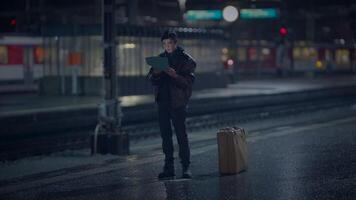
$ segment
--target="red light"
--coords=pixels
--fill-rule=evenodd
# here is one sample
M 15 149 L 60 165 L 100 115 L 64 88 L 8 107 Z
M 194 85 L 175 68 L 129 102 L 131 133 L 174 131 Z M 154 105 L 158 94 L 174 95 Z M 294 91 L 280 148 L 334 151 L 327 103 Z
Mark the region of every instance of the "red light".
M 229 59 L 227 62 L 228 65 L 231 66 L 235 63 L 234 62 L 232 59 Z
M 10 24 L 12 26 L 16 26 L 16 19 L 11 19 Z
M 287 29 L 284 27 L 282 27 L 279 29 L 279 33 L 284 36 L 285 35 L 287 34 Z

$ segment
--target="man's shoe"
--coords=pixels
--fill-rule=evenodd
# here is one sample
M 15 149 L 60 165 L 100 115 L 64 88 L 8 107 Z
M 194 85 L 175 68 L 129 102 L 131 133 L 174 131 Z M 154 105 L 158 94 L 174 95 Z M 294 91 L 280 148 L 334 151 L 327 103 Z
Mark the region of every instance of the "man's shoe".
M 169 179 L 173 179 L 175 177 L 175 173 L 173 172 L 164 171 L 162 172 L 158 175 L 158 177 L 160 180 Z
M 184 171 L 183 169 L 182 178 L 188 179 L 192 178 L 192 174 L 190 170 L 189 169 L 185 169 Z

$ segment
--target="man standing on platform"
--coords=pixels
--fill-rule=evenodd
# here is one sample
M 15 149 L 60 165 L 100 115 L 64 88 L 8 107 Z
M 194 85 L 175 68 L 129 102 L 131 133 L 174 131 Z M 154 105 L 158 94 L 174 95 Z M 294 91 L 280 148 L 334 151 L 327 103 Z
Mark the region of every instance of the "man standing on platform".
M 185 122 L 187 113 L 186 108 L 192 92 L 192 85 L 195 79 L 194 72 L 196 65 L 196 63 L 191 56 L 184 52 L 184 49 L 177 45 L 177 35 L 173 32 L 167 31 L 162 35 L 161 40 L 165 51 L 158 56 L 163 57 L 167 57 L 169 65 L 166 69 L 162 71 L 151 68 L 148 75 L 149 79 L 155 88 L 155 99 L 158 105 L 158 112 L 159 124 L 162 141 L 162 148 L 165 155 L 165 161 L 163 170 L 158 177 L 160 179 L 174 178 L 175 175 L 174 164 L 172 132 L 171 121 L 174 127 L 179 147 L 179 156 L 181 160 L 182 168 L 182 178 L 191 178 L 191 173 L 189 169 L 190 161 L 190 151 Z

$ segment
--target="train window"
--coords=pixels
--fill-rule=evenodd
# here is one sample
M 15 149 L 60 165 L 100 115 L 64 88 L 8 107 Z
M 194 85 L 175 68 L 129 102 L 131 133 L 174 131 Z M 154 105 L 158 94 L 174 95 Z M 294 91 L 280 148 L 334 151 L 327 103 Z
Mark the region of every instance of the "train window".
M 91 40 L 91 52 L 87 54 L 90 54 L 91 60 L 90 75 L 97 76 L 101 76 L 103 73 L 103 65 L 102 63 L 103 55 L 102 51 L 100 47 L 101 43 L 101 37 L 99 36 L 93 36 Z
M 68 64 L 71 65 L 81 65 L 82 54 L 79 52 L 70 52 L 68 55 Z
M 317 58 L 318 54 L 318 52 L 316 48 L 311 48 L 309 49 L 310 53 L 310 58 L 315 59 L 313 58 Z
M 123 66 L 123 69 L 125 69 L 125 74 L 126 76 L 130 76 L 134 75 L 136 62 L 135 63 L 136 59 L 134 57 L 134 50 L 136 47 L 136 46 L 133 40 L 132 42 L 132 37 L 127 37 L 126 43 L 124 44 L 131 44 L 131 46 L 127 46 L 124 50 L 126 53 L 127 59 L 128 57 L 127 62 L 125 66 Z
M 270 55 L 270 51 L 271 52 L 269 48 L 262 48 L 262 55 L 266 56 Z
M 91 57 L 89 53 L 90 51 L 91 44 L 90 37 L 88 36 L 83 36 L 84 43 L 83 44 L 83 61 L 82 59 L 83 64 L 83 68 L 82 73 L 81 75 L 86 76 L 88 75 L 89 67 L 89 61 L 90 57 Z
M 302 55 L 301 50 L 301 48 L 297 47 L 296 47 L 294 48 L 293 49 L 293 58 L 296 59 L 300 59 L 301 57 L 301 53 Z
M 7 47 L 4 45 L 0 45 L 0 64 L 7 64 L 8 62 L 8 54 Z
M 228 50 L 225 46 L 222 50 L 223 55 L 224 54 L 228 54 L 229 51 Z
M 326 61 L 330 61 L 333 60 L 332 55 L 332 54 L 331 50 L 327 49 L 325 51 L 325 59 Z
M 272 50 L 269 48 L 264 47 L 263 49 L 262 47 L 261 54 L 262 61 L 270 61 L 272 58 Z
M 302 49 L 302 58 L 306 58 L 305 59 L 309 58 L 310 54 L 309 48 L 305 47 Z
M 44 50 L 43 48 L 39 46 L 35 46 L 33 49 L 34 63 L 37 64 L 43 64 L 44 58 Z
M 318 53 L 316 49 L 311 47 L 303 47 L 301 50 L 300 56 L 299 58 L 303 60 L 310 60 L 317 59 Z
M 351 61 L 350 60 L 349 50 L 345 49 L 337 49 L 335 53 L 335 60 L 337 64 L 347 64 Z
M 248 51 L 248 56 L 250 61 L 257 61 L 258 59 L 257 48 L 251 47 L 253 48 L 249 48 Z
M 237 51 L 238 53 L 238 60 L 241 62 L 245 62 L 247 59 L 247 55 L 246 48 L 244 47 L 240 47 L 240 49 L 239 47 Z
M 146 64 L 145 59 L 146 57 L 158 55 L 158 53 L 155 53 L 153 49 L 153 41 L 151 41 L 151 39 L 147 37 L 143 37 L 141 41 L 142 41 L 141 45 L 142 45 L 141 51 L 142 55 L 141 60 L 142 66 L 140 66 L 141 68 L 141 75 L 144 75 L 148 73 L 150 67 Z
M 136 48 L 132 51 L 134 52 L 134 56 L 133 57 L 136 62 L 134 68 L 135 66 L 135 70 L 134 75 L 142 75 L 142 68 L 144 64 L 142 61 L 142 43 L 141 38 L 137 37 L 135 38 L 134 39 L 134 43 L 136 46 Z
M 60 73 L 64 73 L 63 67 L 66 66 L 66 56 L 68 51 L 65 44 L 65 38 L 63 38 L 62 42 L 57 46 L 55 41 L 53 38 L 49 38 L 48 40 L 47 47 L 46 46 L 47 53 L 45 56 L 45 61 L 47 64 L 47 68 L 49 69 L 49 73 L 52 75 L 59 75 Z M 58 71 L 57 60 L 61 63 L 61 67 L 60 65 L 62 72 Z M 57 48 L 60 54 L 58 58 L 57 56 Z
M 8 64 L 16 65 L 19 64 L 23 64 L 23 47 L 19 45 L 8 45 Z
M 119 75 L 130 76 L 144 75 L 148 73 L 149 67 L 145 63 L 145 57 L 157 55 L 162 51 L 162 47 L 157 39 L 146 38 L 124 37 L 119 37 L 120 43 L 118 49 L 117 55 L 119 58 Z
M 262 58 L 262 60 L 268 60 L 269 59 L 271 54 L 271 50 L 268 48 L 262 48 L 261 52 Z
M 302 58 L 307 59 L 309 59 L 311 55 L 310 48 L 304 47 L 306 48 L 303 48 L 302 54 Z

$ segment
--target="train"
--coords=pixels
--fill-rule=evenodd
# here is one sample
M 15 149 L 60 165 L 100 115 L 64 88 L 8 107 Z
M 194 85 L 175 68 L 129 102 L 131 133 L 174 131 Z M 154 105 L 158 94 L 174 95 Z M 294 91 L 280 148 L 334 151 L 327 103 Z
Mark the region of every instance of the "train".
M 33 91 L 41 94 L 68 95 L 80 95 L 93 96 L 103 94 L 103 74 L 102 37 L 100 33 L 100 26 L 95 27 L 85 27 L 81 30 L 74 31 L 67 27 L 56 27 L 45 30 L 42 35 L 29 37 L 21 36 L 3 36 L 0 40 L 0 92 L 23 91 Z M 195 89 L 202 89 L 226 86 L 221 61 L 221 49 L 227 45 L 227 41 L 222 30 L 216 29 L 209 29 L 174 27 L 139 27 L 117 26 L 116 50 L 118 83 L 120 95 L 136 95 L 152 93 L 152 88 L 146 77 L 150 67 L 145 63 L 145 57 L 159 55 L 163 50 L 160 39 L 161 34 L 167 29 L 178 32 L 179 43 L 197 62 L 196 74 L 199 77 L 194 85 Z M 211 79 L 217 80 L 212 83 Z
M 232 74 L 238 77 L 255 77 L 272 76 L 277 77 L 304 76 L 315 77 L 319 75 L 327 75 L 352 74 L 356 72 L 356 51 L 355 45 L 347 44 L 319 44 L 303 41 L 285 42 L 281 43 L 281 42 L 274 43 L 274 42 L 250 40 L 239 40 L 232 44 L 229 48 L 223 49 L 223 56 L 224 68 Z
M 133 26 L 117 26 L 116 47 L 118 85 L 120 95 L 138 95 L 152 93 L 152 88 L 146 78 L 149 68 L 144 59 L 149 56 L 157 55 L 163 51 L 160 40 L 160 36 L 165 30 L 170 29 L 177 32 L 179 39 L 179 44 L 197 61 L 195 90 L 202 89 L 224 87 L 242 77 L 282 76 L 348 73 L 356 73 L 356 55 L 355 46 L 328 44 L 317 44 L 300 41 L 295 41 L 291 43 L 274 43 L 269 41 L 243 40 L 232 41 L 222 29 L 189 28 L 185 27 L 155 27 Z M 34 92 L 45 95 L 77 95 L 92 96 L 103 95 L 102 38 L 100 34 L 100 26 L 82 26 L 78 27 L 57 26 L 44 28 L 40 35 L 24 36 L 0 36 L 0 93 L 17 92 Z

